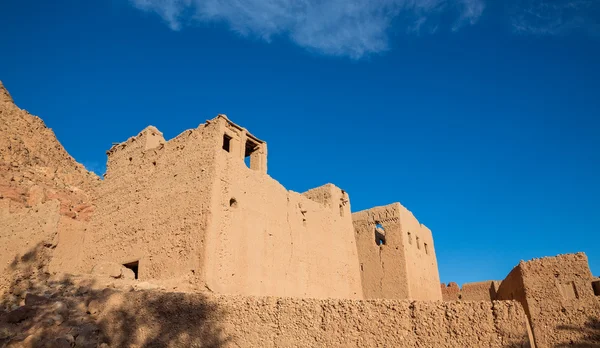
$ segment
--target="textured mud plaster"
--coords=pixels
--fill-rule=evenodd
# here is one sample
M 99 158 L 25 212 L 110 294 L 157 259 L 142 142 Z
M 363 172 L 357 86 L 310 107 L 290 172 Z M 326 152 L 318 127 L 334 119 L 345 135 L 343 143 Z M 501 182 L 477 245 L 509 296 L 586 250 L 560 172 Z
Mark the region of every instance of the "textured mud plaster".
M 461 290 L 457 283 L 453 282 L 451 282 L 446 285 L 447 284 L 441 283 L 440 286 L 441 288 L 443 301 L 456 301 L 460 299 L 460 290 Z
M 98 318 L 108 324 L 108 336 L 111 342 L 122 342 L 118 326 L 123 317 L 142 318 L 149 324 L 128 338 L 132 347 L 145 346 L 162 329 L 160 323 L 173 326 L 168 332 L 182 332 L 172 339 L 181 346 L 192 346 L 201 342 L 216 342 L 223 347 L 528 347 L 528 340 L 525 324 L 526 319 L 522 307 L 517 302 L 474 302 L 468 303 L 452 302 L 413 302 L 406 300 L 320 300 L 264 297 L 212 296 L 176 294 L 158 294 L 134 292 L 114 295 L 106 301 L 107 305 Z M 144 305 L 149 302 L 156 303 L 160 295 L 160 303 L 168 304 L 168 311 L 182 314 L 173 318 L 161 318 L 162 311 Z M 197 307 L 203 311 L 189 311 Z
M 207 124 L 184 132 L 167 143 L 156 128 L 148 127 L 139 134 L 115 146 L 108 151 L 107 172 L 96 202 L 97 207 L 84 241 L 86 253 L 83 271 L 88 272 L 98 263 L 109 262 L 124 264 L 139 262 L 138 279 L 162 279 L 189 276 L 201 283 L 202 278 L 205 238 L 207 227 L 212 215 L 211 209 L 215 172 L 215 154 L 220 144 L 217 140 L 218 126 Z
M 600 303 L 594 295 L 591 283 L 593 278 L 589 269 L 587 258 L 584 253 L 576 253 L 543 258 L 521 263 L 511 271 L 500 287 L 497 296 L 501 300 L 514 299 L 522 303 L 529 318 L 535 342 L 538 348 L 551 347 L 574 344 L 584 346 L 599 344 L 597 331 L 590 336 L 589 329 L 597 329 L 597 322 L 600 317 Z
M 329 184 L 302 194 L 287 190 L 266 173 L 266 144 L 251 135 L 244 129 L 234 125 L 223 116 L 213 120 L 219 130 L 221 140 L 224 133 L 230 140 L 229 151 L 219 148 L 215 155 L 216 179 L 214 183 L 213 219 L 207 236 L 206 261 L 206 282 L 209 288 L 218 293 L 234 294 L 326 298 L 362 298 L 357 250 L 354 239 L 348 196 L 341 189 Z M 246 143 L 250 138 L 258 157 L 250 158 L 250 169 L 243 160 L 243 155 L 248 155 L 249 147 L 236 145 Z M 239 146 L 244 150 L 238 153 Z
M 428 228 L 418 222 L 412 213 L 398 203 L 386 206 L 373 208 L 352 214 L 355 236 L 358 249 L 363 291 L 365 298 L 386 298 L 428 300 L 442 300 L 438 270 L 432 234 Z M 385 242 L 380 239 L 383 233 Z
M 222 115 L 186 132 L 167 142 L 156 128 L 148 127 L 138 135 L 114 146 L 108 153 L 107 172 L 96 202 L 97 208 L 84 241 L 86 253 L 83 271 L 90 272 L 93 266 L 101 262 L 129 263 L 138 262 L 138 276 L 141 280 L 189 277 L 199 286 L 220 293 L 231 294 L 316 297 L 362 298 L 358 260 L 347 194 L 330 184 L 304 194 L 289 191 L 266 174 L 266 144 Z M 243 160 L 250 157 L 249 166 Z

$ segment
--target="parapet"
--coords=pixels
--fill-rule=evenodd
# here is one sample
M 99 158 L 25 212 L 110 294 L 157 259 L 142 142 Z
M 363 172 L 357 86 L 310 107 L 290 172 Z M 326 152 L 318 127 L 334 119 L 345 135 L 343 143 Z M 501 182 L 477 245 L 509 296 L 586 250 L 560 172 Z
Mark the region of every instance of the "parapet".
M 392 224 L 399 224 L 403 225 L 403 228 L 410 230 L 418 230 L 428 239 L 432 239 L 431 231 L 424 225 L 419 222 L 411 211 L 405 208 L 401 203 L 397 202 L 388 205 L 376 207 L 353 213 L 352 215 L 354 224 L 365 224 L 369 226 Z
M 109 157 L 114 154 L 129 147 L 134 147 L 137 149 L 144 151 L 150 150 L 165 144 L 166 142 L 164 138 L 162 133 L 155 126 L 149 125 L 136 136 L 131 137 L 127 140 L 123 142 L 114 144 L 112 146 L 107 152 L 107 154 Z
M 402 206 L 398 203 L 394 203 L 384 206 L 374 207 L 369 209 L 356 212 L 352 214 L 353 220 L 355 222 L 365 222 L 369 225 L 374 225 L 383 223 L 394 222 L 398 222 L 400 218 L 400 210 Z
M 492 301 L 496 300 L 496 294 L 501 283 L 501 281 L 489 280 L 491 281 L 485 281 L 470 283 L 465 283 L 460 289 L 457 283 L 451 282 L 447 285 L 441 283 L 442 295 L 444 301 L 455 301 L 459 300 L 464 301 Z
M 121 143 L 115 143 L 107 152 L 108 158 L 107 173 L 113 173 L 118 168 L 125 168 L 138 157 L 144 157 L 144 153 L 152 150 L 156 153 L 160 153 L 168 143 L 182 150 L 184 146 L 180 144 L 182 140 L 192 136 L 197 139 L 204 139 L 201 146 L 209 151 L 226 151 L 243 161 L 247 161 L 249 168 L 266 173 L 267 167 L 267 144 L 253 135 L 244 128 L 230 121 L 225 115 L 220 114 L 200 125 L 195 129 L 186 130 L 174 138 L 168 141 L 164 139 L 163 135 L 155 126 L 148 126 L 138 134 Z M 201 148 L 196 147 L 192 150 L 188 147 L 185 151 L 197 151 Z
M 243 161 L 249 160 L 249 168 L 255 170 L 265 173 L 267 172 L 267 145 L 265 141 L 259 139 L 253 135 L 244 128 L 232 122 L 223 114 L 219 114 L 216 118 L 206 123 L 219 122 L 222 126 L 223 135 L 222 138 L 222 148 L 236 157 Z
M 322 186 L 314 188 L 302 193 L 302 195 L 330 209 L 339 209 L 340 218 L 345 216 L 345 215 L 350 213 L 349 197 L 345 190 L 341 189 L 333 184 L 329 183 Z

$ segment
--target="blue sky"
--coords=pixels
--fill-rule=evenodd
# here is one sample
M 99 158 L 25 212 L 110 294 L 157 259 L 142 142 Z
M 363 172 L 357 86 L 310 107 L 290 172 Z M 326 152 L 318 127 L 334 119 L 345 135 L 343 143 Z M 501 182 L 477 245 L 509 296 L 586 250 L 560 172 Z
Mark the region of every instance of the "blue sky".
M 106 150 L 152 123 L 170 138 L 223 112 L 269 144 L 269 174 L 288 188 L 299 192 L 331 182 L 349 191 L 353 211 L 400 201 L 433 231 L 442 282 L 464 282 L 503 278 L 520 260 L 579 251 L 587 252 L 593 272 L 600 276 L 600 133 L 600 1 L 505 0 L 230 0 L 59 0 L 55 1 L 3 0 L 0 6 L 0 77 L 20 107 L 42 117 L 68 151 L 80 162 L 100 174 L 105 170 Z

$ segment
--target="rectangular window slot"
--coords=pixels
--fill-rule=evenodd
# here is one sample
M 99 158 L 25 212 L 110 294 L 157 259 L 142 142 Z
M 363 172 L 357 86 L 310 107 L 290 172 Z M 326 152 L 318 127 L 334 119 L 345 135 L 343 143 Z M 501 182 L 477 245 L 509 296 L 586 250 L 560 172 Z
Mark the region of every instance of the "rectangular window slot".
M 600 280 L 597 280 L 592 282 L 592 286 L 595 296 L 600 296 Z
M 232 137 L 231 137 L 226 134 L 224 134 L 223 137 L 223 145 L 222 147 L 225 151 L 230 152 L 231 145 L 231 141 Z
M 417 249 L 421 250 L 420 249 L 420 244 L 419 237 L 416 237 L 416 241 Z
M 426 254 L 428 254 L 428 244 L 426 243 L 424 243 L 424 249 Z
M 245 144 L 245 149 L 244 160 L 247 166 L 252 169 L 257 170 L 259 169 L 259 164 L 253 162 L 258 160 L 253 154 L 258 150 L 259 146 L 258 144 L 248 139 Z
M 386 244 L 385 230 L 381 224 L 382 223 L 376 222 L 375 231 L 375 237 L 376 245 L 381 246 Z
M 412 236 L 410 232 L 407 233 L 408 237 L 408 243 L 412 245 Z

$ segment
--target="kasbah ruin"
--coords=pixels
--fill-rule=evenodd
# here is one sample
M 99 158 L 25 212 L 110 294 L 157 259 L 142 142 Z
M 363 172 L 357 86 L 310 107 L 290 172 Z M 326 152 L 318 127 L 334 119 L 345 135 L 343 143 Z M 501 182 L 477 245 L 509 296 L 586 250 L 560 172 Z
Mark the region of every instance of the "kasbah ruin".
M 168 141 L 152 126 L 107 150 L 107 172 L 102 180 L 72 159 L 42 120 L 17 107 L 0 82 L 0 347 L 373 347 L 600 347 L 600 280 L 592 276 L 585 253 L 575 253 L 518 262 L 503 280 L 464 284 L 440 284 L 433 234 L 409 210 L 397 203 L 352 213 L 349 193 L 330 183 L 299 194 L 288 190 L 267 174 L 267 143 L 222 114 Z

